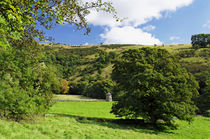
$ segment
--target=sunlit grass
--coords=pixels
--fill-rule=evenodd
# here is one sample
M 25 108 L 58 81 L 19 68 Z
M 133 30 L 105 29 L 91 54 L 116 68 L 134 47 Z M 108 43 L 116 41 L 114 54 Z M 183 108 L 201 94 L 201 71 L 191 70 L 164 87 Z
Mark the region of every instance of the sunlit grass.
M 109 113 L 112 103 L 108 102 L 57 102 L 51 109 L 49 113 L 44 117 L 39 117 L 32 121 L 23 121 L 19 123 L 11 121 L 5 120 L 0 119 L 0 139 L 65 139 L 84 139 L 88 138 L 93 139 L 133 139 L 210 139 L 210 118 L 200 117 L 196 117 L 192 123 L 190 124 L 187 122 L 176 120 L 175 124 L 179 127 L 174 130 L 168 129 L 162 130 L 158 130 L 152 127 L 139 124 L 121 123 L 117 123 L 113 121 L 115 117 Z M 84 119 L 80 119 L 77 117 L 84 117 Z M 101 119 L 108 119 L 106 120 L 99 120 Z
M 110 114 L 112 103 L 113 102 L 56 102 L 54 106 L 50 109 L 49 113 L 63 114 L 68 116 L 74 116 L 98 118 L 114 118 L 116 117 L 112 114 Z

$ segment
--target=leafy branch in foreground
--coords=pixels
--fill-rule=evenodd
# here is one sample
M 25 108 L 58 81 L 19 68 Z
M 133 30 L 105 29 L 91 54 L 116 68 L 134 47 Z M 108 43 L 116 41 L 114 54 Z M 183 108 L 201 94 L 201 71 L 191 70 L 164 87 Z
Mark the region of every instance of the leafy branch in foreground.
M 63 24 L 67 23 L 76 25 L 77 29 L 81 29 L 85 28 L 87 35 L 90 31 L 90 27 L 89 29 L 88 24 L 86 17 L 90 12 L 91 10 L 102 11 L 107 12 L 114 15 L 112 16 L 117 20 L 116 12 L 111 3 L 107 2 L 103 2 L 102 0 L 98 0 L 94 2 L 83 2 L 80 0 L 5 0 L 0 2 L 0 46 L 4 47 L 9 46 L 11 40 L 18 40 L 30 38 L 38 38 L 41 40 L 45 39 L 43 32 L 37 28 L 37 25 L 40 25 L 47 29 L 51 29 L 53 27 L 58 24 Z

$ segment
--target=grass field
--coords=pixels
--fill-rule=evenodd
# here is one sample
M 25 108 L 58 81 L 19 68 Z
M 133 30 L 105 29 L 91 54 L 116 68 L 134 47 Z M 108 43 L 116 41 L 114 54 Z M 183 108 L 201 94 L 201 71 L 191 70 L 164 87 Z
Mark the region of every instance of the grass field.
M 122 139 L 120 138 L 127 139 L 206 139 L 210 138 L 210 134 L 209 119 L 200 117 L 195 119 L 195 120 L 190 126 L 187 122 L 176 121 L 179 126 L 177 130 L 159 131 L 148 127 L 133 125 L 116 124 L 116 123 L 96 121 L 92 120 L 78 120 L 74 118 L 68 117 L 58 117 L 54 115 L 49 115 L 44 118 L 38 118 L 35 122 L 31 123 L 18 123 L 4 120 L 0 120 L 0 138 L 3 139 L 71 139 L 69 138 L 78 139 L 84 139 L 88 138 L 93 139 L 99 139 L 104 138 L 111 139 Z
M 178 127 L 176 130 L 167 129 L 163 130 L 159 130 L 155 129 L 150 126 L 143 124 L 139 124 L 127 122 L 115 122 L 117 121 L 114 115 L 110 114 L 109 112 L 111 108 L 112 102 L 55 102 L 54 106 L 50 110 L 48 114 L 44 117 L 39 117 L 32 121 L 23 121 L 19 123 L 11 121 L 5 120 L 0 119 L 0 139 L 65 139 L 102 139 L 100 138 L 113 139 L 210 139 L 210 118 L 200 117 L 196 117 L 194 121 L 190 124 L 184 121 L 176 120 Z
M 112 106 L 112 102 L 56 102 L 56 104 L 50 109 L 49 113 L 54 114 L 63 115 L 69 117 L 73 117 L 77 116 L 81 117 L 98 118 L 114 118 L 116 117 L 112 114 L 110 114 L 111 106 Z

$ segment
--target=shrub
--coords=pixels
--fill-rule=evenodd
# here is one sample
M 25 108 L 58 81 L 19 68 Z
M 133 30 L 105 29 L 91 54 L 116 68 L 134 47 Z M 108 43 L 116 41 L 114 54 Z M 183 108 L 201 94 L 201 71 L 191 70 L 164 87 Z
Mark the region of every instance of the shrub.
M 112 59 L 112 60 L 116 58 L 117 57 L 117 53 L 113 51 L 110 51 L 109 54 L 110 59 Z
M 84 95 L 89 97 L 101 99 L 105 99 L 106 97 L 106 93 L 111 92 L 112 92 L 113 87 L 114 85 L 112 81 L 110 80 L 100 80 L 98 81 L 92 82 L 88 85 L 87 89 L 84 94 Z
M 81 81 L 77 83 L 78 82 L 71 82 L 69 86 L 70 86 L 69 90 L 69 94 L 73 94 L 84 95 L 88 86 L 89 86 L 89 82 L 86 80 L 82 81 Z
M 69 84 L 67 80 L 64 80 L 60 83 L 62 84 L 61 87 L 62 88 L 61 91 L 62 94 L 67 94 L 69 91 Z
M 96 78 L 94 78 L 91 76 L 84 76 L 81 80 L 81 81 L 77 83 L 75 82 L 71 82 L 70 85 L 70 93 L 73 94 L 80 94 L 89 97 L 101 99 L 105 99 L 106 95 L 106 93 L 111 92 L 112 92 L 113 88 L 115 85 L 112 80 L 106 80 L 100 76 Z
M 42 59 L 44 55 L 41 51 L 35 42 L 34 46 L 24 44 L 14 45 L 10 48 L 6 49 L 0 51 L 0 115 L 9 118 L 13 119 L 17 121 L 23 119 L 32 117 L 34 114 L 38 114 L 46 112 L 51 105 L 52 94 L 56 89 L 54 80 L 57 79 L 55 75 L 51 69 L 42 62 Z

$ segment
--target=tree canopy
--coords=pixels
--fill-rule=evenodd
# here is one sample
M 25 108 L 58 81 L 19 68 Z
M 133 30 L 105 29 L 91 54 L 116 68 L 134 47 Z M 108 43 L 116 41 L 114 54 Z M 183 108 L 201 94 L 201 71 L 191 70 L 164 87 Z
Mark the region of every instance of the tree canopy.
M 39 29 L 38 29 L 36 25 L 40 25 L 47 29 L 49 29 L 58 24 L 63 24 L 67 23 L 76 25 L 78 29 L 86 28 L 86 33 L 90 33 L 90 28 L 88 27 L 88 23 L 86 17 L 90 12 L 90 8 L 98 11 L 102 10 L 111 13 L 117 19 L 116 13 L 111 3 L 107 2 L 103 2 L 102 0 L 97 0 L 94 2 L 84 2 L 80 0 L 5 0 L 0 2 L 0 45 L 5 47 L 10 45 L 9 40 L 16 40 L 32 38 L 36 37 L 43 41 L 44 37 L 43 32 Z
M 191 41 L 193 48 L 197 49 L 198 48 L 206 48 L 209 44 L 210 46 L 210 34 L 194 34 L 196 35 L 192 35 L 191 40 Z
M 117 84 L 124 92 L 119 98 L 119 101 L 112 106 L 112 110 L 111 112 L 120 117 L 133 118 L 143 117 L 147 121 L 154 124 L 159 119 L 161 119 L 168 123 L 171 123 L 172 118 L 176 117 L 183 120 L 188 120 L 190 121 L 195 113 L 196 107 L 191 99 L 199 94 L 197 90 L 198 85 L 193 76 L 180 66 L 174 57 L 170 55 L 167 51 L 163 49 L 142 48 L 138 50 L 130 50 L 123 52 L 122 56 L 115 62 L 114 67 L 112 74 L 112 78 Z

